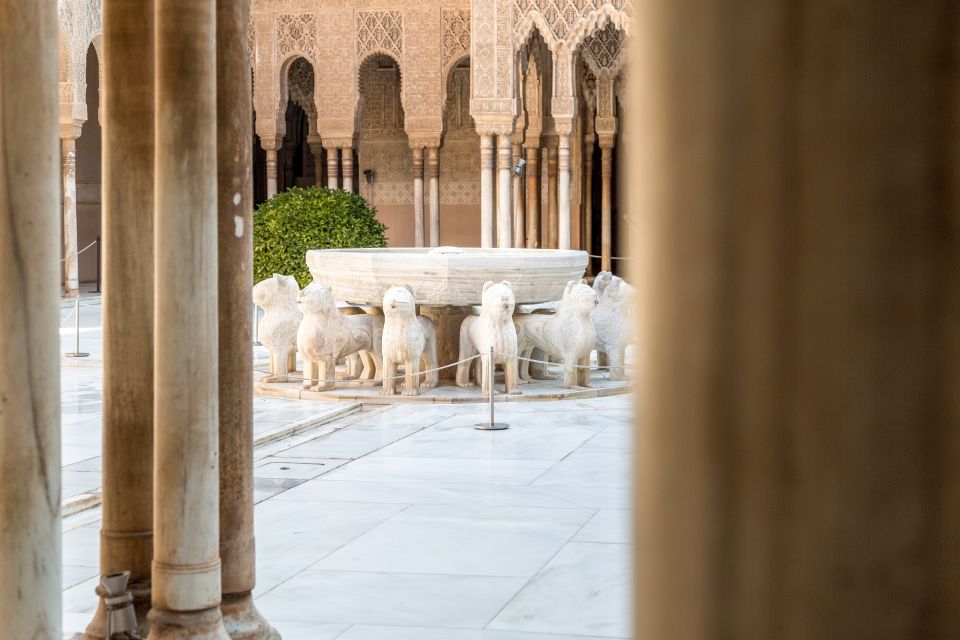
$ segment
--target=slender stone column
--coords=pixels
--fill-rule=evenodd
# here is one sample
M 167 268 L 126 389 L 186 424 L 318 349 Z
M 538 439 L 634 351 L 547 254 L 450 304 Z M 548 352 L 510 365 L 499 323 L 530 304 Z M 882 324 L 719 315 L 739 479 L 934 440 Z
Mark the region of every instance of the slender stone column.
M 157 121 L 164 124 L 156 130 L 156 320 L 155 385 L 155 527 L 150 640 L 190 638 L 228 640 L 221 617 L 221 565 L 219 556 L 218 333 L 216 4 L 214 0 L 156 0 Z
M 61 640 L 62 634 L 61 614 L 60 395 L 58 318 L 60 282 L 59 183 L 56 3 L 51 0 L 0 0 L 0 235 L 0 318 L 0 452 L 0 619 L 5 639 Z
M 514 173 L 512 178 L 513 184 L 513 247 L 522 249 L 525 245 L 525 232 L 526 228 L 525 219 L 525 204 L 523 170 L 520 174 Z M 518 166 L 520 158 L 522 158 L 522 149 L 521 142 L 514 140 L 512 147 L 512 167 Z
M 131 375 L 131 371 L 153 372 L 154 359 L 154 13 L 152 0 L 108 0 L 103 7 L 104 38 L 103 87 L 103 242 L 103 345 L 102 520 L 100 536 L 100 574 L 131 571 L 130 585 L 140 628 L 145 631 L 150 604 L 151 564 L 153 556 L 153 493 L 154 383 L 151 375 Z M 87 638 L 106 637 L 106 613 L 101 604 L 85 632 Z
M 319 135 L 309 135 L 307 141 L 314 159 L 315 183 L 317 187 L 323 187 L 323 172 L 324 168 L 322 154 L 323 153 L 322 140 Z
M 63 195 L 64 290 L 66 297 L 76 297 L 79 291 L 78 272 L 78 244 L 76 186 L 76 137 L 65 137 L 61 139 L 61 152 Z
M 429 227 L 430 247 L 436 247 L 440 245 L 440 210 L 439 173 L 439 149 L 435 146 L 429 146 L 427 150 L 426 173 L 428 181 L 429 203 Z
M 548 157 L 547 163 L 548 183 L 548 192 L 547 209 L 548 213 L 547 226 L 547 248 L 558 248 L 558 225 L 559 221 L 558 204 L 558 151 L 556 147 L 552 145 L 545 147 L 545 153 Z
M 353 185 L 353 173 L 354 169 L 353 154 L 353 150 L 352 146 L 344 146 L 342 149 L 342 160 L 343 186 L 343 190 L 352 193 L 354 188 Z
M 511 167 L 511 154 L 512 148 L 511 135 L 501 133 L 497 138 L 498 199 L 497 204 L 497 248 L 512 248 L 512 215 L 513 211 Z
M 219 431 L 219 487 L 220 509 L 219 517 L 222 594 L 221 611 L 225 628 L 233 640 L 279 640 L 279 636 L 262 617 L 254 605 L 252 596 L 255 580 L 254 507 L 253 492 L 253 378 L 251 346 L 253 336 L 250 308 L 250 288 L 252 280 L 252 212 L 253 208 L 252 151 L 250 132 L 252 112 L 248 46 L 249 0 L 217 0 L 217 155 L 218 187 L 218 247 Z M 317 138 L 311 141 L 311 150 L 321 149 Z
M 558 248 L 563 249 L 571 249 L 571 200 L 570 189 L 571 185 L 570 134 L 560 134 L 559 139 L 557 167 L 558 175 L 557 185 L 558 219 Z
M 494 135 L 487 133 L 480 133 L 481 195 L 481 247 L 489 248 L 494 246 L 494 168 L 495 163 L 494 156 Z
M 527 164 L 525 168 L 527 181 L 526 190 L 526 248 L 540 248 L 540 167 L 539 160 L 540 150 L 538 146 L 530 146 L 525 148 Z
M 269 198 L 277 194 L 278 188 L 278 151 L 282 148 L 283 136 L 267 135 L 269 136 L 261 136 L 261 145 L 264 149 L 266 153 L 266 165 L 267 195 Z
M 592 133 L 584 134 L 584 145 L 583 149 L 584 171 L 583 191 L 584 195 L 584 212 L 583 235 L 584 241 L 583 248 L 589 253 L 593 253 L 593 240 L 592 236 L 593 232 L 592 224 L 593 204 L 592 196 L 593 184 L 593 157 L 596 140 L 596 135 Z
M 612 192 L 611 188 L 612 178 L 612 153 L 613 141 L 612 137 L 600 136 L 601 160 L 601 271 L 611 271 L 612 263 Z
M 339 156 L 339 148 L 334 146 L 327 146 L 327 188 L 332 189 L 338 189 Z
M 414 246 L 419 247 L 424 247 L 424 204 L 423 173 L 423 163 L 424 147 L 417 146 L 412 149 L 412 162 L 414 185 Z

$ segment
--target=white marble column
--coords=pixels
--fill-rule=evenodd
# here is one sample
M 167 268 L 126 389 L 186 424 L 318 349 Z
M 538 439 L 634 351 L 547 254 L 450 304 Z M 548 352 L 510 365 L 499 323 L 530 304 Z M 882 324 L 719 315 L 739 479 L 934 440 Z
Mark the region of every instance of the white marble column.
M 413 204 L 414 214 L 414 247 L 424 247 L 424 205 L 423 162 L 424 148 L 420 146 L 415 146 L 412 150 L 412 165 L 414 186 L 413 190 L 414 194 L 414 200 Z
M 61 555 L 60 382 L 59 367 L 60 225 L 56 3 L 51 0 L 0 0 L 0 233 L 0 317 L 0 463 L 0 618 L 3 638 L 57 640 L 62 638 Z
M 558 151 L 556 147 L 551 144 L 545 147 L 544 151 L 547 156 L 547 170 L 548 180 L 547 193 L 548 195 L 546 204 L 548 213 L 547 220 L 547 248 L 558 248 L 558 224 L 559 220 L 558 207 Z
M 153 3 L 140 0 L 111 0 L 104 5 L 103 117 L 103 352 L 102 517 L 100 536 L 100 574 L 131 571 L 129 586 L 141 630 L 146 629 L 150 600 L 153 542 L 153 492 L 154 388 L 152 375 L 131 375 L 131 371 L 153 372 L 154 358 L 154 54 Z M 106 637 L 106 612 L 101 603 L 85 632 L 85 639 Z
M 539 159 L 540 151 L 539 146 L 530 146 L 525 148 L 527 164 L 525 168 L 526 174 L 526 248 L 540 248 L 540 166 Z
M 339 155 L 339 148 L 335 146 L 326 146 L 327 156 L 327 188 L 332 189 L 338 189 Z
M 150 640 L 197 639 L 228 640 L 221 616 L 221 579 L 219 515 L 218 307 L 216 17 L 216 0 L 156 0 L 156 80 L 157 100 L 156 162 L 156 342 L 154 375 L 155 391 L 155 483 L 154 504 L 155 526 Z
M 494 246 L 494 173 L 495 161 L 494 136 L 489 133 L 480 133 L 481 195 L 481 247 L 489 248 Z
M 431 247 L 435 247 L 440 246 L 440 210 L 439 171 L 439 148 L 436 146 L 431 146 L 427 148 L 427 157 L 425 166 L 428 183 L 429 203 L 429 241 Z
M 323 176 L 324 168 L 322 154 L 323 153 L 322 140 L 319 135 L 310 135 L 307 140 L 309 147 L 314 159 L 315 171 L 315 184 L 318 188 L 323 186 Z
M 557 176 L 558 231 L 558 249 L 571 249 L 571 160 L 570 135 L 565 133 L 559 136 L 559 140 L 557 160 Z
M 519 173 L 514 172 L 512 177 L 513 185 L 513 244 L 514 248 L 521 248 L 525 247 L 525 205 L 523 171 Z M 520 142 L 515 139 L 512 146 L 512 166 L 517 167 L 522 156 L 523 150 Z
M 601 271 L 611 271 L 612 263 L 612 155 L 613 141 L 612 137 L 600 136 L 601 160 Z
M 63 190 L 63 218 L 64 292 L 67 297 L 74 297 L 78 295 L 79 288 L 78 275 L 78 238 L 76 188 L 76 138 L 70 137 L 65 137 L 60 140 Z
M 353 185 L 353 173 L 354 169 L 353 154 L 353 150 L 352 146 L 344 146 L 342 149 L 342 156 L 341 160 L 342 164 L 343 182 L 343 190 L 352 193 L 354 188 Z
M 592 133 L 584 135 L 583 159 L 584 179 L 583 183 L 584 187 L 583 207 L 584 211 L 583 233 L 584 243 L 583 247 L 588 253 L 592 253 L 593 249 L 593 238 L 592 217 L 593 201 L 592 197 L 593 183 L 593 157 L 596 140 L 596 135 Z
M 511 135 L 501 133 L 497 138 L 498 195 L 497 204 L 497 232 L 496 245 L 500 248 L 512 248 L 512 219 L 513 209 L 511 168 L 512 148 Z
M 252 239 L 253 183 L 250 127 L 253 118 L 248 53 L 249 0 L 217 0 L 217 55 L 218 287 L 217 302 L 219 353 L 218 375 L 219 389 L 219 516 L 222 595 L 221 612 L 226 630 L 234 640 L 279 640 L 279 636 L 262 617 L 253 603 L 252 591 L 255 586 L 254 493 L 253 486 L 253 365 L 250 345 L 254 339 L 249 299 L 253 267 Z M 309 142 L 313 151 L 321 149 L 318 136 Z
M 283 136 L 275 135 L 260 135 L 262 149 L 266 152 L 266 165 L 267 197 L 270 198 L 277 194 L 278 190 L 278 151 L 282 148 Z

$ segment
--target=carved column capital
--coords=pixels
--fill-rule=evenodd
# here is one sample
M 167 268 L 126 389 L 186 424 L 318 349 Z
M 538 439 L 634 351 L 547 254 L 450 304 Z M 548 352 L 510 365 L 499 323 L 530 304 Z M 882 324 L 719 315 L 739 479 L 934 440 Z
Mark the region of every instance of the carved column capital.
M 427 178 L 434 178 L 439 176 L 439 147 L 435 146 L 426 148 L 427 154 L 425 168 L 426 166 L 426 174 Z
M 258 134 L 262 148 L 267 151 L 276 151 L 282 148 L 284 135 L 271 132 L 270 134 Z

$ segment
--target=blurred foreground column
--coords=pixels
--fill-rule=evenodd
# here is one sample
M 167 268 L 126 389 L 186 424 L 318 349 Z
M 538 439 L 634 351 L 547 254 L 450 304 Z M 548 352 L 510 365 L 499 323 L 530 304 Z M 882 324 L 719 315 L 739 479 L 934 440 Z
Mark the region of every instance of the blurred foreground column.
M 3 638 L 61 640 L 61 570 L 60 394 L 58 318 L 60 291 L 60 160 L 58 128 L 56 3 L 51 0 L 0 0 L 0 296 L 5 302 L 0 308 L 0 531 L 0 617 Z
M 219 350 L 220 548 L 222 587 L 221 610 L 225 628 L 233 640 L 271 640 L 280 638 L 254 607 L 252 593 L 255 583 L 254 501 L 253 496 L 253 399 L 252 324 L 250 309 L 252 274 L 252 110 L 248 48 L 249 0 L 217 0 L 217 143 L 218 197 L 218 330 Z M 314 141 L 312 149 L 320 151 L 319 141 Z
M 228 640 L 221 616 L 221 565 L 219 557 L 218 360 L 217 121 L 216 0 L 156 0 L 156 73 L 157 109 L 156 150 L 155 339 L 155 381 L 154 548 L 150 640 Z
M 960 254 L 959 5 L 952 0 L 876 4 L 847 0 L 654 0 L 636 5 L 629 77 L 632 109 L 629 186 L 633 274 L 638 286 L 641 331 L 636 476 L 636 638 L 651 640 L 951 639 L 960 637 Z
M 103 495 L 100 540 L 100 574 L 131 571 L 128 588 L 132 593 L 141 630 L 147 626 L 153 547 L 153 409 L 154 207 L 154 107 L 153 2 L 140 0 L 106 0 L 104 4 L 103 205 L 104 270 L 103 321 Z M 101 601 L 84 637 L 104 638 L 106 634 L 106 611 Z

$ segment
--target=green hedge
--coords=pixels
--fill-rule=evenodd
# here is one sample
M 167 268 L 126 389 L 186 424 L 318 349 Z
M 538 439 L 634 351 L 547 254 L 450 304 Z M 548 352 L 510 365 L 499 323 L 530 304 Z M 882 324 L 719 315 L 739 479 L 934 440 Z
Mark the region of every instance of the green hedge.
M 301 287 L 306 286 L 312 279 L 305 261 L 306 251 L 312 249 L 366 247 L 386 247 L 385 226 L 376 219 L 376 209 L 369 207 L 362 197 L 345 191 L 314 187 L 294 188 L 278 194 L 258 207 L 253 216 L 254 238 L 254 283 L 269 278 L 275 273 L 295 276 Z

